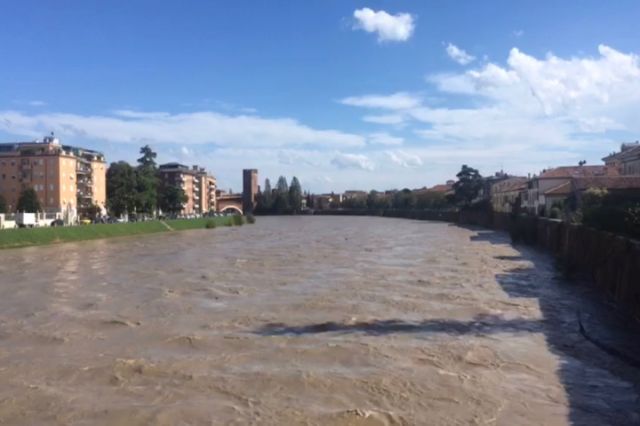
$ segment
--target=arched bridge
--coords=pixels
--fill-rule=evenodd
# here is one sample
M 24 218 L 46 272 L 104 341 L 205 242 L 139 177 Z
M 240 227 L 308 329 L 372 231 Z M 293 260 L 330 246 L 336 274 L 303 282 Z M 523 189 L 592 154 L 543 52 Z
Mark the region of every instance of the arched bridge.
M 242 194 L 226 194 L 224 195 L 219 195 L 217 198 L 217 213 L 223 213 L 225 212 L 230 213 L 234 213 L 243 214 L 243 198 Z

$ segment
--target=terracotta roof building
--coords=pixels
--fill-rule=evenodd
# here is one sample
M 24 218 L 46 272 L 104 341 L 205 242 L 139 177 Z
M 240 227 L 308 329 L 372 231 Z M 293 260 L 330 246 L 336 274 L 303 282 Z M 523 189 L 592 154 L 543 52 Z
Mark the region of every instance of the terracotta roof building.
M 184 215 L 199 215 L 210 212 L 216 211 L 216 191 L 217 187 L 215 178 L 207 173 L 205 169 L 195 165 L 191 168 L 185 165 L 177 163 L 167 163 L 159 166 L 159 176 L 164 185 L 173 185 L 182 188 L 187 198 L 187 202 L 183 204 L 183 208 L 180 213 Z
M 15 212 L 19 195 L 24 189 L 31 188 L 35 190 L 44 212 L 63 219 L 68 223 L 74 222 L 78 217 L 90 214 L 96 205 L 102 212 L 106 213 L 106 164 L 104 155 L 99 152 L 74 146 L 64 145 L 56 138 L 49 136 L 40 141 L 7 143 L 0 144 L 0 193 L 5 199 L 11 212 Z
M 608 167 L 616 169 L 620 175 L 640 175 L 640 142 L 637 141 L 633 143 L 623 143 L 621 146 L 620 152 L 611 154 L 608 156 L 603 158 L 603 160 Z
M 523 205 L 524 200 L 523 199 L 526 193 L 528 184 L 528 179 L 525 177 L 510 177 L 495 183 L 491 187 L 491 202 L 493 210 L 497 212 L 508 213 L 512 212 L 515 206 L 519 205 Z
M 544 170 L 539 176 L 535 176 L 529 181 L 527 192 L 523 199 L 525 205 L 530 214 L 548 214 L 557 197 L 566 196 L 565 191 L 572 191 L 572 186 L 567 186 L 573 179 L 588 178 L 596 178 L 615 177 L 620 175 L 618 168 L 614 167 L 611 165 L 597 165 L 565 166 Z

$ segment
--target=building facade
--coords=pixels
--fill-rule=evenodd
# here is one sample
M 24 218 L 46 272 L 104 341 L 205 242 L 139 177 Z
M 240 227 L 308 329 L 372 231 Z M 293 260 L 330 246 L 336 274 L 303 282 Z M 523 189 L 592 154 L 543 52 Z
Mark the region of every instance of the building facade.
M 619 176 L 618 172 L 615 168 L 605 165 L 589 166 L 584 165 L 580 166 L 566 166 L 545 170 L 538 176 L 534 176 L 528 183 L 526 198 L 526 208 L 529 214 L 540 215 L 548 215 L 555 201 L 560 197 L 564 197 L 563 188 L 568 188 L 572 180 L 576 178 L 611 177 Z
M 216 193 L 217 185 L 215 177 L 207 173 L 205 169 L 195 165 L 191 167 L 177 163 L 168 163 L 159 166 L 159 177 L 164 185 L 176 186 L 181 188 L 187 197 L 187 201 L 183 204 L 183 208 L 180 214 L 185 215 L 201 215 L 207 213 L 216 211 Z
M 493 212 L 510 213 L 517 209 L 520 205 L 520 209 L 526 202 L 526 196 L 528 179 L 525 177 L 510 177 L 495 183 L 491 187 L 491 201 Z
M 77 218 L 92 215 L 97 211 L 102 214 L 106 213 L 106 165 L 104 155 L 96 151 L 61 144 L 57 138 L 50 136 L 41 141 L 6 143 L 0 144 L 0 194 L 5 198 L 10 212 L 16 212 L 18 200 L 22 191 L 30 188 L 34 189 L 44 212 L 64 220 L 68 223 L 74 222 Z
M 615 169 L 618 174 L 625 176 L 640 176 L 640 142 L 637 141 L 633 143 L 623 143 L 621 146 L 620 152 L 614 153 L 602 159 L 607 166 Z

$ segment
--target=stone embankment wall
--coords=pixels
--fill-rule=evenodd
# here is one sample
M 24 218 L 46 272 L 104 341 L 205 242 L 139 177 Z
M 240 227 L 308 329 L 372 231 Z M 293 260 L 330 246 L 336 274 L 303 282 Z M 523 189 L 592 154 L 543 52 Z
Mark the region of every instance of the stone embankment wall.
M 595 229 L 551 219 L 525 216 L 514 217 L 507 214 L 480 212 L 377 210 L 332 210 L 315 212 L 315 214 L 346 215 L 370 215 L 425 220 L 435 220 L 480 226 L 509 232 L 515 242 L 523 242 L 547 250 L 557 258 L 567 270 L 589 277 L 596 286 L 611 300 L 624 311 L 640 320 L 640 242 Z

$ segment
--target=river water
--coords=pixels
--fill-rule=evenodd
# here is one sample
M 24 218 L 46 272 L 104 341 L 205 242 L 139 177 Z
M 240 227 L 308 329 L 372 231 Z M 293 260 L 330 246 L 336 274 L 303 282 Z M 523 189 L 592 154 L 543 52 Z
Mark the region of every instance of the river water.
M 267 217 L 250 226 L 190 231 L 4 251 L 0 252 L 0 424 L 159 425 L 195 424 L 336 425 L 489 425 L 640 424 L 639 372 L 594 346 L 578 333 L 576 310 L 580 309 L 589 329 L 603 313 L 583 286 L 562 279 L 548 256 L 525 247 L 511 247 L 505 234 L 457 227 L 443 223 L 367 217 Z M 616 344 L 634 340 L 610 337 L 606 329 L 597 332 Z

